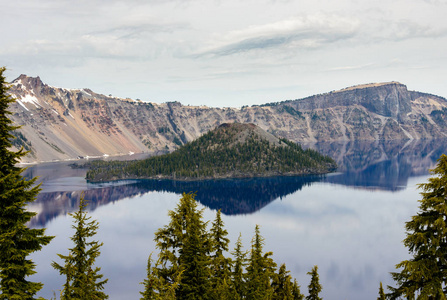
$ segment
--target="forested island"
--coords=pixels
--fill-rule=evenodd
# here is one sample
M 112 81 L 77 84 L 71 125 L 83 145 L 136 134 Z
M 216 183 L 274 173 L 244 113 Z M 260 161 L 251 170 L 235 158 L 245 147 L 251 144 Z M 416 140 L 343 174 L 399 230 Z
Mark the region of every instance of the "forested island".
M 323 155 L 312 149 L 303 150 L 301 146 L 288 140 L 276 137 L 253 124 L 225 123 L 210 131 L 201 137 L 183 146 L 171 153 L 136 161 L 95 161 L 88 163 L 89 170 L 86 177 L 89 182 L 96 182 L 126 179 L 161 178 L 179 180 L 196 180 L 222 178 L 235 178 L 323 174 L 336 170 L 336 163 L 332 158 Z

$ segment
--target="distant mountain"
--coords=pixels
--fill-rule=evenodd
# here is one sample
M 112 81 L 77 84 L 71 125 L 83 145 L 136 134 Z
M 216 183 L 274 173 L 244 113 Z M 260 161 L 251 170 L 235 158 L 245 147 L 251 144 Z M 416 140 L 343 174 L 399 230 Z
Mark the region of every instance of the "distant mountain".
M 361 85 L 297 100 L 291 100 L 257 106 L 237 108 L 212 108 L 204 106 L 184 106 L 177 102 L 158 104 L 119 98 L 97 94 L 88 89 L 67 89 L 53 87 L 43 83 L 40 79 L 22 75 L 12 82 L 10 94 L 18 100 L 10 109 L 13 113 L 12 118 L 16 124 L 24 126 L 16 133 L 17 139 L 14 143 L 16 147 L 24 146 L 31 151 L 24 162 L 57 160 L 91 156 L 116 155 L 141 152 L 159 153 L 172 151 L 182 145 L 199 137 L 220 124 L 230 122 L 253 123 L 272 134 L 297 142 L 369 140 L 420 139 L 447 137 L 447 102 L 444 98 L 424 93 L 408 91 L 405 85 L 396 82 Z
M 171 153 L 136 161 L 95 161 L 88 164 L 90 169 L 87 173 L 86 179 L 93 182 L 127 179 L 156 178 L 161 179 L 188 180 L 226 178 L 262 177 L 290 175 L 314 175 L 327 173 L 336 169 L 336 164 L 334 160 L 311 149 L 304 150 L 297 144 L 282 138 L 280 139 L 253 124 L 225 123 L 195 140 L 183 146 Z

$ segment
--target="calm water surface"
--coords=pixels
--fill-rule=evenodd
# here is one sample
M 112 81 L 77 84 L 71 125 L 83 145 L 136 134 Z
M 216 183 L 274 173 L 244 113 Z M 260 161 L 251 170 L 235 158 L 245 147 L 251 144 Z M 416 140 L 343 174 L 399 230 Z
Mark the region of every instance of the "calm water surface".
M 380 280 L 385 285 L 393 284 L 388 273 L 394 270 L 394 265 L 410 256 L 401 242 L 405 236 L 404 225 L 417 211 L 419 195 L 416 185 L 428 179 L 428 169 L 434 166 L 438 157 L 447 150 L 446 141 L 426 141 L 401 143 L 359 143 L 311 145 L 335 158 L 339 165 L 338 172 L 324 177 L 295 177 L 195 182 L 151 181 L 123 181 L 111 184 L 89 184 L 84 180 L 85 170 L 69 168 L 68 163 L 55 163 L 32 166 L 26 172 L 26 176 L 40 176 L 43 190 L 34 204 L 29 208 L 39 213 L 30 226 L 47 228 L 47 234 L 57 236 L 51 243 L 32 257 L 37 264 L 37 273 L 34 279 L 46 284 L 40 295 L 49 298 L 62 287 L 63 279 L 50 265 L 53 260 L 59 261 L 56 253 L 67 254 L 72 234 L 72 219 L 66 214 L 77 209 L 80 192 L 85 191 L 85 198 L 90 200 L 90 215 L 101 223 L 96 239 L 104 243 L 97 264 L 109 281 L 105 288 L 111 299 L 139 299 L 146 270 L 147 257 L 152 252 L 157 253 L 153 239 L 155 231 L 169 222 L 168 211 L 175 208 L 182 192 L 196 191 L 200 206 L 205 208 L 204 216 L 205 220 L 214 220 L 216 208 L 222 210 L 232 249 L 238 236 L 242 234 L 245 249 L 249 249 L 256 224 L 260 225 L 261 233 L 266 240 L 265 251 L 272 251 L 277 264 L 285 263 L 301 286 L 301 291 L 306 295 L 310 278 L 306 273 L 315 265 L 319 266 L 320 281 L 323 287 L 321 295 L 324 299 L 376 299 Z

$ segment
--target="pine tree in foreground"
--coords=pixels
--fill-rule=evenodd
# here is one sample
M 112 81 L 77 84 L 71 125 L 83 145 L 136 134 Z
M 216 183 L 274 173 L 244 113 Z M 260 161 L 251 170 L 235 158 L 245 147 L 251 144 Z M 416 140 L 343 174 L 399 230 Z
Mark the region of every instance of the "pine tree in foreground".
M 39 250 L 50 242 L 53 237 L 43 235 L 46 229 L 30 229 L 25 225 L 37 213 L 26 211 L 26 205 L 34 201 L 40 189 L 35 185 L 35 178 L 27 181 L 21 174 L 23 169 L 16 166 L 20 158 L 27 154 L 22 149 L 16 152 L 10 150 L 13 137 L 10 133 L 20 127 L 13 126 L 9 116 L 8 105 L 15 101 L 7 93 L 8 85 L 3 74 L 6 68 L 0 68 L 0 299 L 19 299 L 23 300 L 34 299 L 35 294 L 42 288 L 43 283 L 27 281 L 27 277 L 35 273 L 35 264 L 27 258 L 30 254 Z
M 181 272 L 178 276 L 173 283 L 167 283 L 163 278 L 159 276 L 157 267 L 152 267 L 152 261 L 151 254 L 148 259 L 147 272 L 147 278 L 140 284 L 144 284 L 144 291 L 139 293 L 143 296 L 140 300 L 176 300 L 175 291 L 179 284 Z
M 224 256 L 224 252 L 228 251 L 229 240 L 227 237 L 228 233 L 224 226 L 221 216 L 221 212 L 219 209 L 216 213 L 215 221 L 212 223 L 211 234 L 212 253 L 211 254 L 211 289 L 210 298 L 217 300 L 238 299 L 236 290 L 232 284 L 231 273 L 231 269 L 232 263 L 231 259 Z
M 298 284 L 296 279 L 294 279 L 294 282 L 292 287 L 292 291 L 293 299 L 296 300 L 303 300 L 305 295 L 301 294 L 300 287 Z
M 234 258 L 232 274 L 232 285 L 235 290 L 237 295 L 236 299 L 244 299 L 245 297 L 244 269 L 246 264 L 246 260 L 247 252 L 242 250 L 242 239 L 241 235 L 239 235 L 233 254 Z
M 212 243 L 210 236 L 206 229 L 207 223 L 203 222 L 202 218 L 203 210 L 197 210 L 197 204 L 194 193 L 184 193 L 175 211 L 168 212 L 171 219 L 169 224 L 158 230 L 155 235 L 156 246 L 160 250 L 156 273 L 158 274 L 159 278 L 168 284 L 174 283 L 180 275 L 180 281 L 176 293 L 176 299 L 209 299 L 210 289 L 210 279 L 211 273 L 210 266 L 210 256 Z
M 270 299 L 273 295 L 273 289 L 271 286 L 271 280 L 274 275 L 276 264 L 271 257 L 273 253 L 271 252 L 267 252 L 263 254 L 264 239 L 260 234 L 259 226 L 256 224 L 255 231 L 255 235 L 252 240 L 252 245 L 246 273 L 246 300 Z
M 277 275 L 276 273 L 273 279 L 272 286 L 274 291 L 272 299 L 275 300 L 292 300 L 294 299 L 293 292 L 293 286 L 292 279 L 290 275 L 290 271 L 287 270 L 285 264 L 282 264 L 279 269 Z
M 309 295 L 306 298 L 306 300 L 321 300 L 323 299 L 319 297 L 319 293 L 322 291 L 322 287 L 319 282 L 318 267 L 319 266 L 314 266 L 311 271 L 307 273 L 307 274 L 311 276 L 311 280 L 309 285 L 308 286 Z
M 99 225 L 96 220 L 90 221 L 91 217 L 87 215 L 86 208 L 87 204 L 82 196 L 78 211 L 70 214 L 74 220 L 74 224 L 71 228 L 75 229 L 75 233 L 71 238 L 75 246 L 69 249 L 69 254 L 65 255 L 57 254 L 65 263 L 63 266 L 53 261 L 52 265 L 60 274 L 65 276 L 66 280 L 61 294 L 61 300 L 78 299 L 93 299 L 97 300 L 109 298 L 102 290 L 109 279 L 102 279 L 103 275 L 99 273 L 101 269 L 95 266 L 95 260 L 100 254 L 100 247 L 104 244 L 97 241 L 89 241 L 97 232 Z
M 442 155 L 438 160 L 438 164 L 430 173 L 435 176 L 429 178 L 428 183 L 418 185 L 423 191 L 418 214 L 412 217 L 411 221 L 406 223 L 407 234 L 403 242 L 413 256 L 411 259 L 403 261 L 396 265 L 400 272 L 391 273 L 398 287 L 388 287 L 392 292 L 388 295 L 390 299 L 406 298 L 411 299 L 446 299 L 447 287 L 447 155 Z
M 380 282 L 379 293 L 379 298 L 378 296 L 377 300 L 386 300 L 386 295 L 385 295 L 383 287 L 382 282 Z

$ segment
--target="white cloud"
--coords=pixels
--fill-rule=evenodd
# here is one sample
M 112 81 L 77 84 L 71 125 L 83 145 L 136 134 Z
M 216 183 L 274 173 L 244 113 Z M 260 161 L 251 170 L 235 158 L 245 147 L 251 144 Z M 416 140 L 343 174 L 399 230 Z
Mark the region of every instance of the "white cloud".
M 259 49 L 265 49 L 285 46 L 289 46 L 295 49 L 304 48 L 314 48 L 318 47 L 341 40 L 349 39 L 355 35 L 359 27 L 359 21 L 354 18 L 347 18 L 336 15 L 321 14 L 306 16 L 302 16 L 291 19 L 260 25 L 250 26 L 244 29 L 231 31 L 218 37 L 214 37 L 209 46 L 198 53 L 198 56 L 205 55 L 227 55 Z

